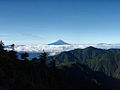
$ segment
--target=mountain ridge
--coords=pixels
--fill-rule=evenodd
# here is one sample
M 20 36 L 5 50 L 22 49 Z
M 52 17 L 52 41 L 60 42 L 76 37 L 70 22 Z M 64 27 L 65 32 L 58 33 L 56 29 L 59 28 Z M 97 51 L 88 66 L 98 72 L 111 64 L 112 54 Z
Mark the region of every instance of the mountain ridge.
M 84 49 L 77 49 L 70 51 L 63 52 L 57 55 L 53 56 L 54 59 L 57 60 L 58 64 L 65 62 L 78 62 L 86 65 L 94 71 L 97 71 L 104 72 L 106 75 L 111 76 L 115 78 L 116 78 L 120 79 L 120 49 L 107 49 L 109 50 L 100 49 L 92 47 L 88 47 Z

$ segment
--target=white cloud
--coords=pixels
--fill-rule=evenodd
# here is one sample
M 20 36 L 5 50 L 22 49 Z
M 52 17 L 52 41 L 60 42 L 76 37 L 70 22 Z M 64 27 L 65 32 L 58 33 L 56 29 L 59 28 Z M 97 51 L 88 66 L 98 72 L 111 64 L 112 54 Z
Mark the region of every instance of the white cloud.
M 87 47 L 92 46 L 98 48 L 106 49 L 115 48 L 119 48 L 120 50 L 120 44 L 99 44 L 95 45 L 25 45 L 21 46 L 19 45 L 17 46 L 16 44 L 15 49 L 17 52 L 28 52 L 30 55 L 29 59 L 31 59 L 31 58 L 39 56 L 42 51 L 43 53 L 43 50 L 48 53 L 50 54 L 48 55 L 55 55 L 60 53 L 64 51 L 68 51 L 80 48 L 82 49 Z M 11 48 L 7 48 L 8 50 Z
M 23 35 L 21 36 L 27 37 L 40 38 L 45 38 L 47 37 L 43 35 L 39 35 L 30 33 L 25 33 L 20 35 Z

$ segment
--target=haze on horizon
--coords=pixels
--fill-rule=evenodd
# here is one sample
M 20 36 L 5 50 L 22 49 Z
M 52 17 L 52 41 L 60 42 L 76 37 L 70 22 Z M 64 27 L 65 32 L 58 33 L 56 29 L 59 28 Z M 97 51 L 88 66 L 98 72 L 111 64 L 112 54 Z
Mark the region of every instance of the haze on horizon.
M 120 1 L 116 0 L 86 0 L 57 0 L 50 0 L 52 1 L 44 0 L 39 0 L 41 1 L 35 0 L 29 0 L 31 1 L 25 0 L 16 0 L 18 1 L 13 0 L 9 1 L 10 0 L 1 0 L 0 3 L 0 39 L 4 41 L 6 45 L 7 44 L 13 44 L 11 43 L 20 44 L 47 44 L 58 40 L 61 39 L 69 43 L 74 44 L 86 44 L 93 43 L 91 44 L 104 43 L 120 43 L 120 17 L 119 19 L 120 13 Z

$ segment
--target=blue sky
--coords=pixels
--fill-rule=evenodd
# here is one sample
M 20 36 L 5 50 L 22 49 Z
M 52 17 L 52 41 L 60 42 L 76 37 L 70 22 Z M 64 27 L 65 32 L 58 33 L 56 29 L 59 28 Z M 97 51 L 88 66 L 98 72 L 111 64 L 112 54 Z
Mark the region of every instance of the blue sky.
M 0 39 L 4 41 L 6 45 L 7 44 L 13 44 L 11 43 L 20 44 L 45 44 L 61 39 L 67 42 L 74 44 L 86 44 L 107 43 L 120 43 L 120 2 L 117 0 L 65 0 L 16 0 L 0 0 Z

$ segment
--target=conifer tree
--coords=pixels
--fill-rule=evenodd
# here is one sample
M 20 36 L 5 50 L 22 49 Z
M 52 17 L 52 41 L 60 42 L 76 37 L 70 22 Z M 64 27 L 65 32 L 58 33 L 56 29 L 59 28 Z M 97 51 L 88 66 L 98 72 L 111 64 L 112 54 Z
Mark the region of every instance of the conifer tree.
M 32 58 L 32 62 L 35 63 L 37 63 L 38 59 L 36 58 Z
M 0 51 L 4 51 L 4 44 L 1 39 L 0 44 Z
M 29 57 L 28 53 L 24 52 L 26 53 L 21 54 L 21 58 L 25 60 L 27 60 L 27 57 Z
M 40 64 L 44 66 L 46 66 L 47 58 L 47 54 L 43 49 L 43 52 L 40 56 Z
M 15 44 L 13 44 L 11 45 L 12 51 L 14 51 Z
M 51 64 L 51 68 L 54 72 L 56 68 L 56 60 L 53 58 L 52 57 Z

